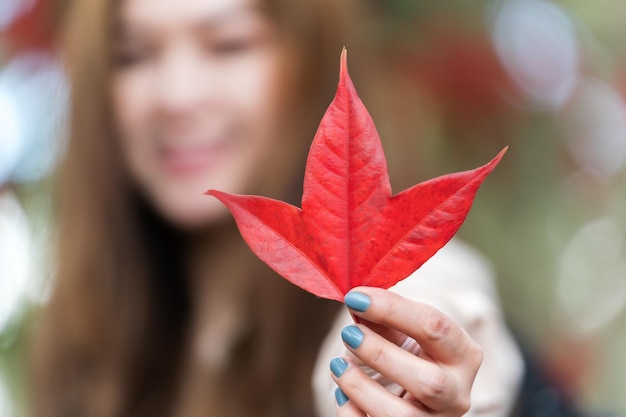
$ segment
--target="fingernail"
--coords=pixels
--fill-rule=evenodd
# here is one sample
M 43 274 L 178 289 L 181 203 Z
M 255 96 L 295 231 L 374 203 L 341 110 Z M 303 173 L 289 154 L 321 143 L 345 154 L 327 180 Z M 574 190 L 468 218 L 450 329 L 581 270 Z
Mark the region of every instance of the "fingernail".
M 350 325 L 342 329 L 341 335 L 342 339 L 347 345 L 353 349 L 357 349 L 361 344 L 363 340 L 364 336 L 362 331 L 355 325 Z
M 348 363 L 342 358 L 339 357 L 332 359 L 330 363 L 330 368 L 334 375 L 338 378 L 343 374 L 348 367 Z
M 346 295 L 344 299 L 344 303 L 351 309 L 360 312 L 365 312 L 369 307 L 371 302 L 370 297 L 362 293 L 355 291 L 351 291 Z
M 342 390 L 338 387 L 335 391 L 335 396 L 337 403 L 339 407 L 343 406 L 349 399 Z

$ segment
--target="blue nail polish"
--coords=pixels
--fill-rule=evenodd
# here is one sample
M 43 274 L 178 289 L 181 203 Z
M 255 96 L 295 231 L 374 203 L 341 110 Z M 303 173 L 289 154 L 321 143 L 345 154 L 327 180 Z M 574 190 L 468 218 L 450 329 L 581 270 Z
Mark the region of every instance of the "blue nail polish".
M 339 357 L 332 359 L 330 363 L 330 368 L 334 375 L 338 378 L 343 374 L 348 367 L 348 363 L 342 358 Z
M 347 345 L 353 349 L 357 349 L 361 344 L 363 340 L 364 336 L 363 332 L 355 325 L 351 325 L 346 327 L 342 329 L 341 335 L 343 340 Z
M 338 387 L 335 391 L 335 396 L 337 403 L 339 407 L 343 406 L 349 399 L 342 390 Z
M 344 303 L 351 309 L 360 312 L 365 312 L 369 307 L 371 302 L 370 297 L 362 293 L 356 291 L 352 291 L 347 294 L 344 299 Z

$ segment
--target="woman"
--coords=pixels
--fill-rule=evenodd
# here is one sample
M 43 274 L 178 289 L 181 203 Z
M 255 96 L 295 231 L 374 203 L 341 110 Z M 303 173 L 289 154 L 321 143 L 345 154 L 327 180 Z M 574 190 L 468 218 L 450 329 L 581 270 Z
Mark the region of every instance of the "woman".
M 347 305 L 371 326 L 351 327 L 345 339 L 350 356 L 333 346 L 342 339 L 333 331 L 316 368 L 317 406 L 310 392 L 310 378 L 320 346 L 337 313 L 338 305 L 320 301 L 276 277 L 247 250 L 224 206 L 201 193 L 211 188 L 238 193 L 252 193 L 298 201 L 305 154 L 315 126 L 332 96 L 340 46 L 351 39 L 336 30 L 350 10 L 334 1 L 168 0 L 81 0 L 74 3 L 67 40 L 69 71 L 72 84 L 71 138 L 61 176 L 58 273 L 51 301 L 42 319 L 36 371 L 35 415 L 40 416 L 250 416 L 306 416 L 336 406 L 338 416 L 461 415 L 469 408 L 471 387 L 482 358 L 481 349 L 453 319 L 430 306 L 387 291 L 363 288 L 352 294 Z M 398 382 L 406 393 L 387 391 L 368 365 Z M 505 413 L 511 394 L 497 397 L 498 412 Z M 325 385 L 333 381 L 339 386 L 335 401 Z M 506 340 L 506 333 L 498 326 L 492 329 Z M 515 381 L 516 373 L 511 371 L 504 380 Z

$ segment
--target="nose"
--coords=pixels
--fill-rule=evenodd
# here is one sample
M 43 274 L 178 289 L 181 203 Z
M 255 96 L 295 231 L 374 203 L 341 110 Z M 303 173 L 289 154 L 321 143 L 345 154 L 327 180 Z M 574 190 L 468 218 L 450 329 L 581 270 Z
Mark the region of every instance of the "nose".
M 208 97 L 206 74 L 203 74 L 201 62 L 194 52 L 186 48 L 182 47 L 173 49 L 163 56 L 157 72 L 157 76 L 153 85 L 158 111 L 162 116 L 176 116 L 188 114 L 198 108 Z

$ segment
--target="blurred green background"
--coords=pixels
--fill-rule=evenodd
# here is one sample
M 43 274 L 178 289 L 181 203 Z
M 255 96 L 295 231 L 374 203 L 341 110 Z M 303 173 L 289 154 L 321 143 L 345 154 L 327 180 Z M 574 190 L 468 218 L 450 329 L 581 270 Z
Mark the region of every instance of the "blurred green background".
M 465 1 L 369 0 L 357 28 L 367 40 L 367 48 L 349 52 L 358 60 L 359 53 L 374 56 L 372 67 L 355 81 L 367 84 L 363 99 L 373 116 L 386 146 L 395 191 L 436 175 L 473 168 L 485 162 L 505 146 L 510 146 L 504 160 L 483 186 L 460 235 L 492 259 L 506 316 L 522 347 L 545 372 L 552 383 L 576 401 L 583 411 L 594 416 L 626 416 L 625 382 L 626 364 L 626 19 L 625 0 L 537 0 Z M 0 417 L 23 414 L 28 331 L 32 307 L 46 300 L 46 285 L 52 268 L 49 177 L 63 145 L 67 87 L 51 41 L 63 11 L 46 0 L 0 0 Z

